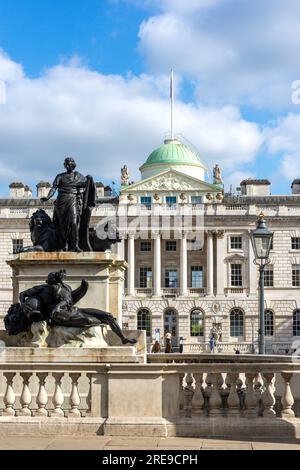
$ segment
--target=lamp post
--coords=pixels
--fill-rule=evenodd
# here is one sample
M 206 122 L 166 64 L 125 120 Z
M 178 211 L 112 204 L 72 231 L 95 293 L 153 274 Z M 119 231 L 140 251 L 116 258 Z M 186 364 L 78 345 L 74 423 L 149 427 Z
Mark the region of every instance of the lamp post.
M 259 216 L 256 229 L 250 232 L 250 236 L 255 258 L 254 263 L 259 266 L 259 354 L 265 354 L 265 329 L 264 306 L 264 276 L 265 268 L 270 262 L 269 256 L 274 233 L 268 230 L 264 214 L 262 212 Z
M 255 354 L 254 336 L 254 331 L 255 321 L 252 317 L 251 320 L 251 328 L 252 344 L 252 354 Z

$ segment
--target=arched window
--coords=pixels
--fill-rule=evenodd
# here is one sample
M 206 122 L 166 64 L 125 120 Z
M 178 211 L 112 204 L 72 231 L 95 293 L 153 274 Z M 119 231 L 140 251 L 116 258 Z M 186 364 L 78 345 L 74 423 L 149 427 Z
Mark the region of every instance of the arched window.
M 137 329 L 140 330 L 146 330 L 146 335 L 151 337 L 152 333 L 151 317 L 151 313 L 148 309 L 144 308 L 143 308 L 138 311 L 137 318 Z
M 300 309 L 295 309 L 293 313 L 293 336 L 300 336 Z
M 233 337 L 243 337 L 244 335 L 244 314 L 242 310 L 238 308 L 233 308 L 230 313 L 230 336 Z
M 203 336 L 204 332 L 204 326 L 203 317 L 204 319 L 203 311 L 199 309 L 193 309 L 190 314 L 190 336 L 196 337 L 199 336 Z
M 265 312 L 265 336 L 273 336 L 274 334 L 274 314 L 272 310 L 268 309 L 266 309 Z
M 171 308 L 169 308 L 165 310 L 164 315 L 164 335 L 167 332 L 171 333 L 172 337 L 172 346 L 177 346 L 178 328 L 178 313 L 175 309 Z

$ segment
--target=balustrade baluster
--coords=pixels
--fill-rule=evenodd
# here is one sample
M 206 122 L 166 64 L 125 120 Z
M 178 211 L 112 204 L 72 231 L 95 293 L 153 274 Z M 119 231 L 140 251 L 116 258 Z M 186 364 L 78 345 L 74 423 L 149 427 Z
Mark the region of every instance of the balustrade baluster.
M 222 402 L 222 401 L 219 389 L 220 378 L 220 374 L 218 373 L 213 373 L 209 374 L 211 382 L 212 388 L 212 392 L 210 396 L 209 403 L 209 412 L 210 416 L 221 416 L 222 412 L 221 408 Z
M 211 375 L 208 373 L 206 376 L 205 380 L 203 384 L 203 388 L 204 406 L 204 412 L 205 416 L 209 416 L 210 404 L 210 399 L 212 392 L 212 386 L 211 379 Z
M 254 384 L 254 391 L 257 401 L 256 409 L 257 411 L 257 415 L 259 416 L 263 416 L 264 408 L 263 400 L 262 397 L 264 390 L 264 382 L 262 377 L 260 373 L 259 373 L 255 379 Z
M 248 372 L 245 374 L 246 378 L 246 382 L 247 390 L 246 388 L 245 407 L 245 416 L 251 418 L 256 417 L 257 415 L 257 398 L 255 394 L 254 387 L 254 380 L 257 374 L 252 372 Z
M 5 408 L 2 413 L 2 415 L 10 416 L 14 416 L 15 415 L 15 411 L 13 407 L 14 404 L 16 399 L 15 394 L 13 388 L 13 380 L 16 374 L 17 373 L 4 372 L 3 375 L 6 379 L 6 389 L 3 400 L 4 400 Z
M 62 410 L 62 406 L 64 402 L 64 396 L 61 389 L 61 382 L 62 378 L 64 375 L 64 373 L 52 373 L 53 376 L 55 380 L 55 389 L 52 401 L 54 406 L 54 410 L 52 412 L 52 416 L 57 417 L 63 417 L 64 415 L 64 411 Z
M 72 417 L 80 417 L 82 413 L 78 410 L 81 401 L 80 396 L 78 390 L 78 381 L 81 375 L 80 373 L 70 373 L 69 375 L 71 379 L 72 383 L 72 388 L 69 400 L 71 408 L 69 412 L 69 416 Z
M 192 404 L 193 410 L 194 410 L 199 413 L 203 413 L 204 400 L 202 391 L 203 375 L 204 374 L 194 374 L 195 384 L 195 392 L 192 400 Z
M 45 382 L 48 375 L 48 373 L 40 372 L 35 374 L 38 378 L 39 382 L 39 388 L 36 400 L 37 402 L 38 408 L 35 415 L 39 416 L 43 417 L 43 416 L 47 417 L 48 416 L 48 412 L 46 408 L 48 401 L 48 396 L 45 387 Z
M 194 379 L 191 373 L 187 373 L 185 379 L 185 383 L 187 383 L 183 386 L 184 402 L 184 407 L 185 417 L 190 418 L 192 417 L 192 400 L 195 392 L 194 383 Z
M 237 385 L 237 392 L 240 404 L 240 411 L 241 415 L 244 415 L 245 411 L 245 402 L 246 392 L 246 388 L 244 385 L 244 383 L 240 376 L 240 374 L 238 374 Z
M 183 391 L 184 383 L 183 384 L 185 374 L 179 374 L 179 409 L 182 410 L 184 409 L 184 395 Z
M 274 409 L 273 408 L 275 404 L 276 401 L 275 396 L 275 391 L 273 383 L 273 381 L 275 374 L 273 373 L 264 373 L 263 376 L 265 380 L 265 388 L 266 388 L 263 394 L 263 401 L 264 409 L 263 416 L 266 417 L 274 418 L 276 417 L 276 413 Z
M 282 397 L 282 401 L 281 399 L 283 409 L 281 413 L 283 417 L 288 418 L 295 417 L 295 413 L 292 409 L 293 403 L 294 405 L 294 400 L 290 385 L 291 380 L 293 376 L 293 372 L 282 372 L 281 375 L 284 381 L 285 385 L 284 391 Z
M 29 383 L 30 377 L 33 375 L 30 373 L 20 373 L 21 378 L 22 376 L 23 382 L 23 386 L 20 399 L 21 407 L 22 407 L 19 413 L 20 416 L 31 416 L 31 411 L 29 407 L 31 403 L 32 399 L 32 398 L 29 387 Z
M 227 416 L 236 416 L 240 415 L 240 400 L 237 391 L 237 382 L 239 375 L 238 373 L 228 373 L 226 377 L 226 383 L 229 388 L 229 393 L 228 397 L 227 402 L 228 407 Z

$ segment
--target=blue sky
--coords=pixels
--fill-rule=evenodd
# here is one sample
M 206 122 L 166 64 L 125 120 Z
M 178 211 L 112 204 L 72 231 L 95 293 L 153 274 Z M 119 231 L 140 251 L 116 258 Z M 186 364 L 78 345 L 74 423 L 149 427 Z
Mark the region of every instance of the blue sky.
M 33 187 L 41 179 L 51 180 L 58 170 L 65 155 L 72 154 L 77 158 L 79 169 L 107 182 L 119 180 L 120 168 L 127 162 L 133 180 L 139 178 L 138 169 L 153 149 L 159 146 L 169 131 L 169 73 L 172 66 L 175 72 L 175 132 L 191 142 L 211 168 L 217 162 L 222 167 L 226 185 L 238 186 L 240 180 L 247 177 L 270 178 L 273 193 L 289 193 L 292 179 L 300 176 L 300 123 L 299 104 L 292 104 L 292 82 L 300 78 L 297 46 L 300 41 L 299 15 L 300 7 L 298 0 L 151 0 L 25 0 L 0 1 L 0 79 L 5 85 L 5 103 L 0 105 L 0 192 L 5 196 L 9 182 L 19 179 Z
M 145 12 L 125 4 L 120 5 L 104 0 L 42 0 L 9 0 L 0 2 L 1 27 L 0 36 L 1 46 L 15 61 L 23 63 L 26 73 L 31 77 L 37 77 L 45 67 L 50 67 L 77 54 L 81 56 L 91 67 L 104 73 L 123 73 L 132 69 L 136 74 L 141 72 L 141 62 L 136 52 L 139 25 L 145 16 Z

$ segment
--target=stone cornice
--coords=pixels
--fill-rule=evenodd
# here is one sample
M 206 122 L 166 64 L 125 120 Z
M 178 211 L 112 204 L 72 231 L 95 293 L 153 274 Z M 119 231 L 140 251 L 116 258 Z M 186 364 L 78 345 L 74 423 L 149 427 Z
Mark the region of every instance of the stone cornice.
M 286 195 L 264 196 L 225 196 L 223 202 L 224 204 L 233 205 L 235 204 L 240 205 L 251 205 L 262 204 L 266 206 L 278 205 L 282 204 L 287 205 L 300 205 L 300 195 Z

